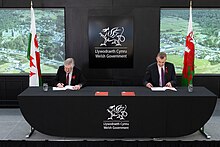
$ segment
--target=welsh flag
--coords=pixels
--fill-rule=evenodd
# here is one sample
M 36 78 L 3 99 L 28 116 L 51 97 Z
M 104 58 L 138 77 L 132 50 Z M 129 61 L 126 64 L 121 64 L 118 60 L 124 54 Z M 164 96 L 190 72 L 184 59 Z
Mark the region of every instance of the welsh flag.
M 40 54 L 38 48 L 38 44 L 36 32 L 35 21 L 34 9 L 32 7 L 32 1 L 31 3 L 31 26 L 29 38 L 29 42 L 28 46 L 27 57 L 29 59 L 30 63 L 30 67 L 29 82 L 29 87 L 34 87 L 43 85 L 42 84 L 41 72 L 40 67 Z
M 186 38 L 186 45 L 184 55 L 184 61 L 183 65 L 184 64 L 182 72 L 182 85 L 184 86 L 188 86 L 189 84 L 193 84 L 192 81 L 193 81 L 194 71 L 194 56 L 195 52 L 194 41 L 193 33 L 192 22 L 192 1 L 190 1 L 190 14 L 188 28 L 188 32 Z

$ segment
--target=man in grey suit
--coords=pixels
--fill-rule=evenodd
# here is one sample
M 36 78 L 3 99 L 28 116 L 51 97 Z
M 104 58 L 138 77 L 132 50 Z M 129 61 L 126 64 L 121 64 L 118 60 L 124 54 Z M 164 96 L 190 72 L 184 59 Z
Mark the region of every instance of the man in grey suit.
M 143 83 L 144 85 L 145 86 L 149 88 L 154 87 L 162 87 L 166 86 L 169 87 L 175 87 L 176 85 L 176 75 L 174 66 L 172 63 L 166 62 L 167 56 L 165 52 L 160 52 L 157 54 L 156 61 L 158 61 L 152 64 L 147 67 L 147 71 L 146 71 Z

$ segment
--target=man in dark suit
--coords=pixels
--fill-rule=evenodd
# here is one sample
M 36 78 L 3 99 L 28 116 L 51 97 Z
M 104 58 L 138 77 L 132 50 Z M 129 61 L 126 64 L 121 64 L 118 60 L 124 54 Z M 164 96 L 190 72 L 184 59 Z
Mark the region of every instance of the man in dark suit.
M 74 87 L 74 89 L 78 90 L 85 85 L 86 81 L 85 77 L 83 75 L 80 70 L 76 67 L 75 66 L 74 60 L 73 58 L 69 58 L 64 61 L 64 65 L 59 67 L 59 68 L 56 75 L 55 82 L 55 86 L 62 88 L 63 87 L 67 85 L 75 86 Z
M 162 87 L 166 86 L 168 87 L 172 87 L 176 86 L 176 75 L 174 66 L 172 63 L 166 62 L 167 57 L 166 53 L 162 52 L 159 52 L 156 58 L 156 62 L 152 64 L 147 67 L 147 71 L 146 71 L 143 83 L 144 85 L 145 86 L 149 88 L 154 87 Z

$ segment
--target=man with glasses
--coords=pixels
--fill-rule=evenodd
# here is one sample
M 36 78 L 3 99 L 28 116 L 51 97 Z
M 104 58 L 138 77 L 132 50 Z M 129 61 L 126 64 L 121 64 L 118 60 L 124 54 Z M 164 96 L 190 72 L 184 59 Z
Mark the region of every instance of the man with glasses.
M 64 65 L 59 67 L 59 68 L 56 75 L 55 82 L 55 86 L 59 87 L 60 88 L 70 85 L 68 86 L 74 86 L 74 89 L 77 90 L 78 90 L 85 85 L 86 81 L 85 77 L 83 75 L 80 70 L 76 67 L 75 66 L 74 59 L 72 58 L 68 58 L 64 61 Z

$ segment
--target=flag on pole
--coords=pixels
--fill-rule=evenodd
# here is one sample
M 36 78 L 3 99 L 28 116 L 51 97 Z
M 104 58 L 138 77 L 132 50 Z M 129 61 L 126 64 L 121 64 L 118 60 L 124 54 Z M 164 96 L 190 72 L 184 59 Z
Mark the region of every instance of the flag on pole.
M 32 87 L 41 86 L 42 84 L 41 72 L 40 67 L 40 53 L 38 48 L 38 44 L 36 32 L 35 20 L 34 9 L 32 7 L 32 0 L 31 2 L 31 25 L 29 39 L 28 49 L 27 54 L 27 58 L 28 58 L 30 62 L 30 66 L 29 83 L 29 87 Z
M 184 53 L 184 58 L 182 74 L 182 86 L 188 86 L 189 84 L 193 84 L 194 68 L 194 56 L 195 52 L 194 41 L 193 33 L 192 22 L 192 1 L 190 1 L 190 12 L 188 28 L 188 32 L 186 38 L 186 45 Z

